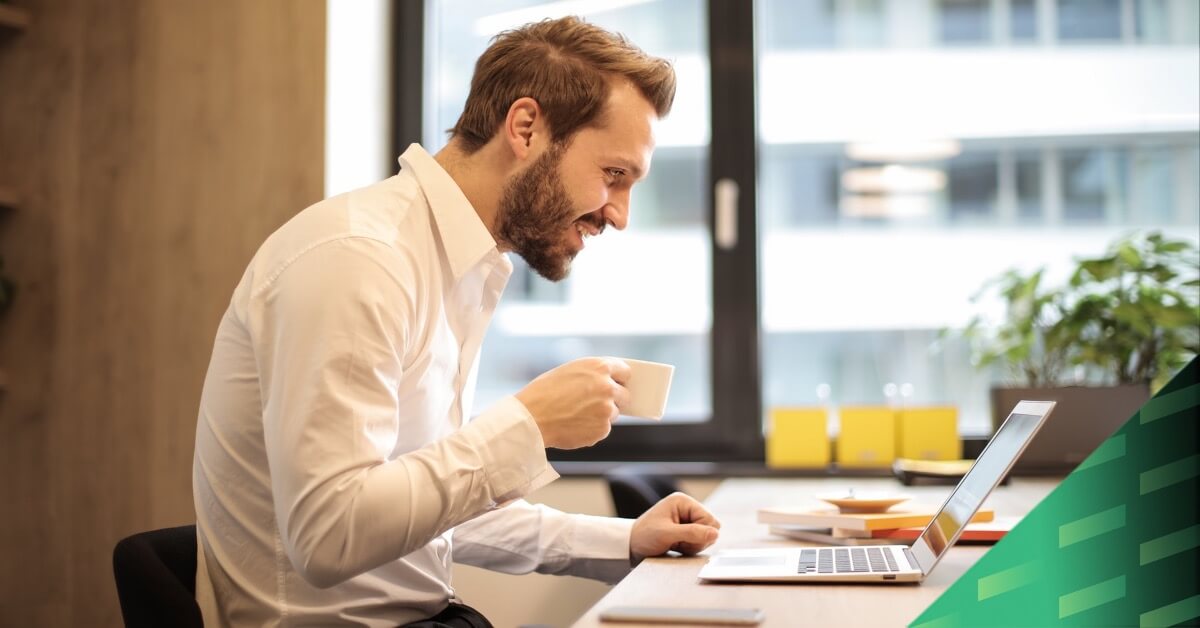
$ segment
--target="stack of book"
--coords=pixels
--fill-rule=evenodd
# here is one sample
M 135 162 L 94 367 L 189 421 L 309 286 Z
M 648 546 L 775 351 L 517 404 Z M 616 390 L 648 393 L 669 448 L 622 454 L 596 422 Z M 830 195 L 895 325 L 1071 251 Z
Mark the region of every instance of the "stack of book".
M 765 508 L 758 511 L 758 522 L 769 525 L 770 533 L 804 541 L 841 545 L 880 545 L 911 544 L 934 516 L 935 512 L 899 511 L 860 513 L 848 513 L 833 509 L 814 510 L 798 508 Z M 958 542 L 996 542 L 1011 528 L 1013 521 L 995 518 L 993 510 L 979 510 L 964 530 Z

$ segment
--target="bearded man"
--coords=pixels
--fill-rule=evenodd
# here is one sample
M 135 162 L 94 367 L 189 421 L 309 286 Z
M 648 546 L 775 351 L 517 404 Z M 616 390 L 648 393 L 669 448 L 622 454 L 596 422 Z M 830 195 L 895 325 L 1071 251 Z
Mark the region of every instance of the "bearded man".
M 485 618 L 459 601 L 450 583 L 451 560 L 511 573 L 562 573 L 615 581 L 645 556 L 697 552 L 714 543 L 719 525 L 703 507 L 682 493 L 666 498 L 637 520 L 571 515 L 523 501 L 521 497 L 557 478 L 544 449 L 588 447 L 607 436 L 627 397 L 628 364 L 613 358 L 586 358 L 555 368 L 471 419 L 470 408 L 480 344 L 513 268 L 505 253 L 515 253 L 546 279 L 562 280 L 589 237 L 627 226 L 631 189 L 650 169 L 655 122 L 669 112 L 676 82 L 670 63 L 647 55 L 621 37 L 571 17 L 533 24 L 499 35 L 478 61 L 467 101 L 447 147 L 432 157 L 416 143 L 402 154 L 397 176 L 306 208 L 267 239 L 249 264 L 218 329 L 199 410 L 193 476 L 198 538 L 197 598 L 206 625 L 489 626 Z

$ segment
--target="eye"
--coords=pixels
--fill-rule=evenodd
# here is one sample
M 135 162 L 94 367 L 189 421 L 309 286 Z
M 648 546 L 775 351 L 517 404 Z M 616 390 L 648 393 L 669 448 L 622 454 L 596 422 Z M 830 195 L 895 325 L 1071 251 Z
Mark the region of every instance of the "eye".
M 606 168 L 605 172 L 608 178 L 614 182 L 618 181 L 626 174 L 624 170 L 617 168 Z

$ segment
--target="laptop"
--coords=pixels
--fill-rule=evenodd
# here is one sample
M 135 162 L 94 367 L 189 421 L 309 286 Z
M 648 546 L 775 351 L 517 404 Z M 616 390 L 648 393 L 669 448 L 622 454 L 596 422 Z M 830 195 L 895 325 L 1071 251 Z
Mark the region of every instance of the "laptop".
M 920 582 L 929 574 L 944 554 L 958 539 L 966 522 L 972 518 L 990 493 L 1007 473 L 1044 423 L 1055 406 L 1055 401 L 1021 401 L 1015 407 L 972 466 L 911 547 L 900 545 L 853 547 L 804 547 L 722 551 L 708 561 L 697 576 L 703 581 L 818 582 Z

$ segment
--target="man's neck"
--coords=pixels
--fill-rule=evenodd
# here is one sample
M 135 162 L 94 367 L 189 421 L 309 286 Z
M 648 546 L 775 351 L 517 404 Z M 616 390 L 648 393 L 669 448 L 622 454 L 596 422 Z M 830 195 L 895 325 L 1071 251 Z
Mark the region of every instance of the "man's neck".
M 497 235 L 496 222 L 501 195 L 507 179 L 507 171 L 510 166 L 504 163 L 500 156 L 494 154 L 494 147 L 489 144 L 470 154 L 465 153 L 458 144 L 453 140 L 433 157 L 459 187 L 493 237 L 504 248 Z

